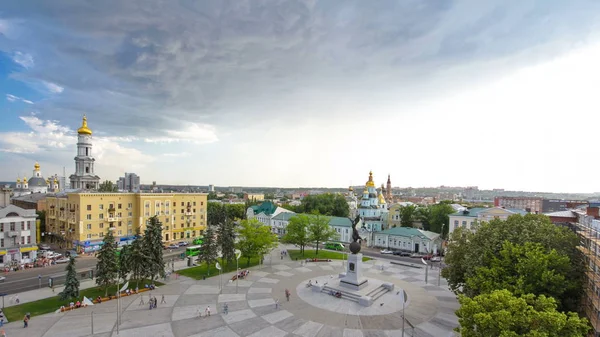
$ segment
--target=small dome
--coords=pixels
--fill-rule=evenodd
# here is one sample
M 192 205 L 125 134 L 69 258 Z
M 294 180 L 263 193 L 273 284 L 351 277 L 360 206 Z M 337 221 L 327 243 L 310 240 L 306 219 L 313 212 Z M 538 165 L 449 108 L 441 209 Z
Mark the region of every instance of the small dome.
M 43 187 L 47 186 L 47 185 L 46 181 L 42 178 L 38 177 L 32 177 L 29 181 L 29 187 Z
M 82 126 L 77 130 L 78 134 L 83 134 L 92 135 L 92 133 L 91 129 L 88 128 L 87 123 L 87 118 L 85 114 L 83 117 Z
M 34 166 L 35 171 L 39 171 L 40 170 L 40 166 L 38 162 L 36 162 Z

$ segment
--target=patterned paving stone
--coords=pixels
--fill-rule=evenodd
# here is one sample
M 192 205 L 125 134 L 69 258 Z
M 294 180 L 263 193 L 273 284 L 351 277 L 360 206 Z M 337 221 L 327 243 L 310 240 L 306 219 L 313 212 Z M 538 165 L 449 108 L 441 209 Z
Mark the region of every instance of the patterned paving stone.
M 228 327 L 224 326 L 225 327 L 221 327 L 201 333 L 192 335 L 188 337 L 240 337 L 240 336 Z
M 223 315 L 223 320 L 228 324 L 244 321 L 248 319 L 256 317 L 256 314 L 250 309 L 243 309 L 245 310 L 233 311 L 229 312 L 229 314 L 225 315 Z
M 287 332 L 281 330 L 276 327 L 272 326 L 268 326 L 270 327 L 265 328 L 250 335 L 247 337 L 283 337 L 287 335 Z
M 221 303 L 227 302 L 244 301 L 246 298 L 246 294 L 244 293 L 242 294 L 222 294 L 218 296 L 218 302 Z
M 269 284 L 274 284 L 279 283 L 280 280 L 278 279 L 268 278 L 264 277 L 260 279 L 256 282 L 268 283 Z
M 299 267 L 301 268 L 296 268 L 295 271 L 301 272 L 303 273 L 312 272 L 312 270 L 308 268 L 304 267 Z
M 265 306 L 271 305 L 274 306 L 275 302 L 276 301 L 272 298 L 268 298 L 264 299 L 254 300 L 250 300 L 249 299 L 248 304 L 251 308 Z
M 295 275 L 295 274 L 283 271 L 280 271 L 273 274 L 285 277 L 290 277 Z
M 343 337 L 363 337 L 363 334 L 361 330 L 353 329 L 344 329 L 343 333 Z
M 311 321 L 309 321 L 304 324 L 295 330 L 293 333 L 304 337 L 315 337 L 323 326 L 323 324 Z
M 260 317 L 256 317 L 251 319 L 231 324 L 228 326 L 236 333 L 241 336 L 247 336 L 270 326 L 272 326 L 269 323 Z
M 264 288 L 252 287 L 248 289 L 248 294 L 271 294 L 272 292 L 272 288 Z
M 288 318 L 293 316 L 293 314 L 286 310 L 279 310 L 262 316 L 262 318 L 271 324 L 274 324 Z

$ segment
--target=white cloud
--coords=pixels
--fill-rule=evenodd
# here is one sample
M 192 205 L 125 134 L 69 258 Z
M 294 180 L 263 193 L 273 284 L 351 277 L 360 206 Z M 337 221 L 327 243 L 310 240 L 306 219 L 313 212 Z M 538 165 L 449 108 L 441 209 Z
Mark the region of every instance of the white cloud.
M 214 126 L 203 124 L 191 123 L 188 127 L 182 130 L 166 130 L 167 136 L 163 137 L 149 138 L 143 140 L 150 143 L 162 143 L 185 142 L 191 142 L 197 144 L 213 143 L 218 141 L 216 130 Z
M 31 54 L 23 53 L 18 51 L 13 54 L 13 61 L 18 64 L 27 69 L 33 68 L 34 64 L 34 60 L 32 55 Z M 0 27 L 1 30 L 3 28 L 1 27 Z
M 43 81 L 43 83 L 47 90 L 51 92 L 52 93 L 62 93 L 64 90 L 64 88 L 56 84 L 51 82 Z
M 29 104 L 33 104 L 35 103 L 31 101 L 11 94 L 6 94 L 6 98 L 9 102 L 13 102 L 20 101 Z

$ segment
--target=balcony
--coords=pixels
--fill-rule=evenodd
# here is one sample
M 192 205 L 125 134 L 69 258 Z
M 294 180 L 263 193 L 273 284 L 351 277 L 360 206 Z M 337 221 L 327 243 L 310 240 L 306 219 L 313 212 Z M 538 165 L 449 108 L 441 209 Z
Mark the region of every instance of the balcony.
M 56 215 L 54 213 L 50 212 L 49 214 L 48 212 L 48 218 L 51 219 L 56 219 Z
M 76 219 L 73 217 L 69 217 L 68 219 L 68 223 L 71 224 L 76 224 Z
M 189 211 L 185 212 L 186 217 L 187 216 L 191 216 L 195 214 L 194 213 L 190 211 Z
M 8 237 L 16 237 L 20 234 L 16 231 L 10 231 L 6 234 L 8 234 Z

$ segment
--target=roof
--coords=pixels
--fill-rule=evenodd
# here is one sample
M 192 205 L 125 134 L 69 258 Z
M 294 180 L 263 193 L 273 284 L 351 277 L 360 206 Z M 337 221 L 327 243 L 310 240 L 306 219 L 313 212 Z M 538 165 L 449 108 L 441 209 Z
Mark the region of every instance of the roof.
M 565 210 L 567 211 L 560 211 L 548 213 L 545 213 L 546 216 L 553 217 L 573 218 L 574 218 L 578 217 L 570 210 Z
M 298 214 L 291 212 L 280 212 L 280 213 L 273 217 L 272 220 L 285 221 L 289 221 L 290 219 Z
M 376 233 L 379 234 L 392 235 L 396 236 L 411 237 L 415 236 L 421 238 L 421 239 L 434 240 L 440 235 L 433 232 L 420 230 L 416 228 L 410 227 L 396 227 L 392 228 Z
M 21 195 L 21 196 L 10 198 L 13 200 L 25 201 L 34 202 L 45 199 L 48 195 L 49 194 L 43 193 L 30 193 L 32 194 Z
M 452 216 L 477 217 L 479 213 L 487 211 L 494 209 L 502 209 L 512 213 L 524 215 L 528 214 L 528 212 L 522 209 L 510 208 L 490 207 L 492 208 L 472 208 L 465 211 L 459 211 L 449 215 Z
M 330 226 L 345 227 L 352 227 L 352 222 L 349 218 L 341 217 L 337 217 L 333 216 L 331 217 L 330 218 Z
M 266 201 L 258 205 L 251 206 L 249 207 L 253 210 L 254 214 L 258 214 L 263 213 L 267 215 L 272 215 L 277 210 L 277 206 L 272 202 L 270 201 Z
M 0 219 L 7 217 L 7 215 L 15 216 L 19 216 L 27 218 L 37 218 L 36 210 L 32 209 L 24 209 L 20 207 L 10 204 L 3 208 L 0 208 Z
M 28 184 L 29 187 L 34 187 L 32 186 L 39 187 L 46 187 L 47 185 L 46 180 L 40 177 L 33 177 L 29 179 Z

